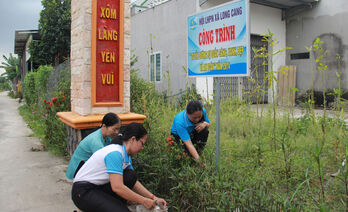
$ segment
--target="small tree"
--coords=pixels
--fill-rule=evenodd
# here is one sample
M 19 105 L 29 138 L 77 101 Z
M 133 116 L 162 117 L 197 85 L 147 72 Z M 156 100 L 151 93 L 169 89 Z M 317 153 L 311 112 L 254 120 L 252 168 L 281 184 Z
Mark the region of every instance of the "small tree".
M 42 0 L 43 9 L 40 14 L 39 25 L 39 30 L 41 38 L 40 42 L 32 42 L 29 47 L 33 62 L 42 65 L 57 65 L 65 60 L 69 57 L 70 51 L 70 43 L 71 5 L 71 0 Z
M 6 80 L 9 80 L 12 84 L 13 91 L 14 90 L 16 90 L 17 81 L 20 79 L 20 74 L 19 70 L 20 58 L 18 58 L 12 55 L 12 53 L 9 54 L 11 55 L 7 58 L 4 54 L 3 57 L 5 61 L 6 62 L 2 62 L 0 68 L 1 68 L 5 69 L 5 73 L 4 73 L 0 76 L 4 76 Z

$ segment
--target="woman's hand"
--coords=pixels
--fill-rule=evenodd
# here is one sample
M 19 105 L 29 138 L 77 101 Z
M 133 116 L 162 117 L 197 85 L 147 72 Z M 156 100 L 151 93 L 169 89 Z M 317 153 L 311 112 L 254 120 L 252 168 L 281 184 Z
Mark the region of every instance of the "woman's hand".
M 165 200 L 161 198 L 155 197 L 154 200 L 156 204 L 160 206 L 161 209 L 165 208 L 167 204 Z
M 203 130 L 208 126 L 208 123 L 206 122 L 203 122 L 196 124 L 195 130 L 199 133 Z
M 156 205 L 155 201 L 151 199 L 147 198 L 145 198 L 145 200 L 143 204 L 145 208 L 149 210 L 155 207 Z
M 206 168 L 206 164 L 202 161 L 201 162 L 200 158 L 197 159 L 193 158 L 194 162 L 195 162 L 202 168 Z

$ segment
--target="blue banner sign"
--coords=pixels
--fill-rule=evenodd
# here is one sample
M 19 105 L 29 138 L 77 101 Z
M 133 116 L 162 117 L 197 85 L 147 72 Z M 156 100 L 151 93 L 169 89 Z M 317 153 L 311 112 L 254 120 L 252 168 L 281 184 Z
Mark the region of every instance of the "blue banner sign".
M 249 0 L 240 0 L 217 7 L 188 17 L 188 76 L 212 76 L 216 77 L 231 76 L 249 76 L 249 44 L 250 40 L 249 27 Z

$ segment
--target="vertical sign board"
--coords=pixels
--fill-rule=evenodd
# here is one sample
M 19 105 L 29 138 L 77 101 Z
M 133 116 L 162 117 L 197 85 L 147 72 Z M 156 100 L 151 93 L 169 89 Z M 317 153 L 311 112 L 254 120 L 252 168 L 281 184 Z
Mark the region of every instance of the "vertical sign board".
M 188 17 L 188 75 L 193 77 L 198 76 L 212 76 L 216 77 L 233 76 L 249 76 L 249 44 L 250 40 L 249 29 L 249 0 L 241 0 L 239 1 L 235 1 Z
M 203 76 L 220 77 L 232 77 L 249 76 L 249 70 L 250 32 L 249 15 L 249 0 L 239 0 L 216 7 L 188 17 L 188 76 L 195 77 Z M 218 83 L 216 89 L 216 169 L 218 173 L 219 167 L 220 137 L 220 83 Z
M 123 16 L 124 0 L 93 0 L 92 5 L 92 44 L 91 53 L 92 51 L 91 60 L 92 76 L 91 80 L 92 94 L 92 106 L 121 106 L 123 103 L 123 26 L 123 22 L 124 14 Z

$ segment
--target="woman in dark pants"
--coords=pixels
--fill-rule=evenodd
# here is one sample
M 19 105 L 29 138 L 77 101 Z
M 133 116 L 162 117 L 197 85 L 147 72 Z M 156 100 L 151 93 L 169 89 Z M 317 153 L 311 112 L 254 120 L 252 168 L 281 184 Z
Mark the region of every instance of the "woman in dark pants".
M 99 150 L 92 155 L 76 174 L 72 190 L 72 200 L 79 209 L 85 212 L 108 212 L 115 211 L 120 212 L 125 211 L 129 211 L 127 207 L 127 201 L 144 205 L 146 209 L 151 209 L 158 203 L 166 205 L 165 199 L 158 198 L 149 191 L 138 181 L 132 165 L 132 161 L 130 155 L 134 155 L 142 150 L 147 138 L 147 133 L 145 129 L 141 124 L 136 123 L 132 123 L 126 126 L 124 133 L 113 140 L 111 144 Z
M 71 180 L 74 178 L 77 172 L 82 166 L 91 156 L 95 152 L 100 149 L 110 144 L 112 139 L 117 135 L 121 126 L 121 122 L 119 117 L 114 113 L 108 113 L 102 118 L 102 123 L 99 129 L 90 134 L 81 141 L 76 149 L 73 154 L 69 163 L 66 173 L 66 177 Z
M 199 155 L 204 148 L 208 138 L 209 133 L 208 129 L 210 126 L 210 121 L 205 110 L 199 100 L 193 100 L 188 103 L 186 110 L 182 111 L 175 116 L 171 129 L 171 133 L 174 137 L 177 143 L 183 142 L 185 151 L 190 154 L 193 158 L 198 160 L 200 157 Z

